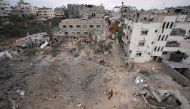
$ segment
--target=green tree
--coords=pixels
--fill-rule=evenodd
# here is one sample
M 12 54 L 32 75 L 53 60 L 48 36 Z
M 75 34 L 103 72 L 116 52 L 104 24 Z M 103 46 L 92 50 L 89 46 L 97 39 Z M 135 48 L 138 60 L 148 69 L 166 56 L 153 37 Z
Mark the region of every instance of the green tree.
M 65 19 L 68 19 L 69 18 L 69 14 L 67 9 L 66 11 L 65 9 L 64 14 Z
M 53 30 L 51 26 L 51 21 L 47 27 L 46 33 L 47 33 L 50 39 L 51 42 L 53 39 L 54 34 Z
M 109 42 L 105 47 L 106 52 L 107 51 L 111 51 L 111 50 L 113 46 L 112 47 L 113 42 Z

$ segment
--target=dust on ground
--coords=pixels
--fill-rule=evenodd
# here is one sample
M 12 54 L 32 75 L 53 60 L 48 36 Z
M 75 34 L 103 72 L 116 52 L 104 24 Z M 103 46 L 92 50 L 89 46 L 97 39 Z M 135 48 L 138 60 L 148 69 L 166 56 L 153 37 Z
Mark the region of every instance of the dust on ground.
M 91 60 L 85 51 L 80 53 L 78 57 L 71 56 L 65 50 L 55 57 L 48 54 L 40 55 L 40 54 L 30 59 L 25 57 L 18 57 L 12 60 L 0 63 L 0 96 L 1 94 L 0 102 L 0 106 L 4 109 L 10 109 L 14 107 L 17 109 L 143 109 L 145 104 L 143 98 L 135 95 L 137 90 L 138 90 L 138 86 L 134 82 L 134 78 L 138 75 L 137 70 L 146 69 L 152 69 L 154 64 L 155 69 L 159 69 L 158 63 L 150 63 L 150 67 L 144 66 L 146 64 L 140 65 L 136 64 L 132 72 L 128 72 L 120 56 L 120 52 L 118 47 L 115 41 L 113 41 L 113 48 L 111 56 L 105 55 L 96 55 Z M 164 73 L 154 73 L 147 74 L 143 74 L 148 85 L 151 84 L 158 87 L 155 88 L 166 88 L 172 85 L 177 88 L 181 87 L 172 80 L 169 76 L 165 76 Z M 98 60 L 103 58 L 106 62 L 106 65 L 100 65 Z M 163 80 L 166 85 L 160 84 Z

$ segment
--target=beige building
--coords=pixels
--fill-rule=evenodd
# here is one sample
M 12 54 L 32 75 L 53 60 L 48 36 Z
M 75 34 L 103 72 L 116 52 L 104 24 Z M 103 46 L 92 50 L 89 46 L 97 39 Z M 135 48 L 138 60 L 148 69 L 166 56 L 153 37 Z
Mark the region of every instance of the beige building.
M 106 23 L 104 19 L 88 19 L 84 20 L 80 19 L 67 19 L 65 20 L 64 20 L 59 24 L 60 28 L 60 33 L 66 36 L 71 37 L 72 37 L 72 36 L 77 38 L 84 37 L 92 36 L 95 40 L 96 37 L 98 40 L 105 39 L 105 35 L 107 34 L 107 28 L 108 24 Z
M 51 18 L 55 17 L 54 10 L 52 8 L 48 8 L 44 7 L 42 8 L 38 8 L 37 14 L 38 18 L 53 19 Z

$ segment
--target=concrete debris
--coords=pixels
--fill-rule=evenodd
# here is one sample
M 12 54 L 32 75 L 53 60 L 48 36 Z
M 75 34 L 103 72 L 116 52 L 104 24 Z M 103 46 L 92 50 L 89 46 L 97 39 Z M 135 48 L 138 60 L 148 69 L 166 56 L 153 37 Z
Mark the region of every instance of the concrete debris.
M 0 53 L 0 61 L 6 58 L 11 59 L 13 58 L 11 54 L 6 50 L 7 51 L 1 52 Z
M 135 79 L 135 83 L 136 85 L 140 84 L 144 82 L 144 80 L 138 75 Z
M 160 101 L 160 103 L 168 97 L 170 96 L 170 93 L 168 92 L 156 90 L 154 91 L 152 91 L 152 92 L 154 96 L 157 100 L 159 103 Z
M 49 40 L 49 38 L 46 33 L 39 33 L 37 34 L 29 35 L 26 37 L 20 39 L 15 42 L 15 46 L 20 47 L 37 47 L 45 42 Z
M 31 63 L 30 62 L 30 66 L 33 66 L 35 64 Z
M 22 96 L 26 95 L 25 94 L 25 91 L 20 90 L 16 90 L 18 91 L 16 92 Z
M 44 49 L 48 44 L 47 40 L 45 43 L 40 46 L 41 49 Z

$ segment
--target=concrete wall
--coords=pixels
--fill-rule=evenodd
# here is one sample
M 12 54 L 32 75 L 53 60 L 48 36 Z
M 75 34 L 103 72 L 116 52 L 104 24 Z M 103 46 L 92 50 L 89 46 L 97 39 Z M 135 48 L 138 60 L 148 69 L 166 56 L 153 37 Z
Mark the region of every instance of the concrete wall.
M 177 83 L 183 86 L 190 87 L 190 83 L 189 85 L 190 81 L 190 80 L 189 80 L 181 74 L 174 69 L 171 68 L 164 64 L 162 64 L 162 67 L 161 67 L 163 71 L 164 72 L 171 76 Z

